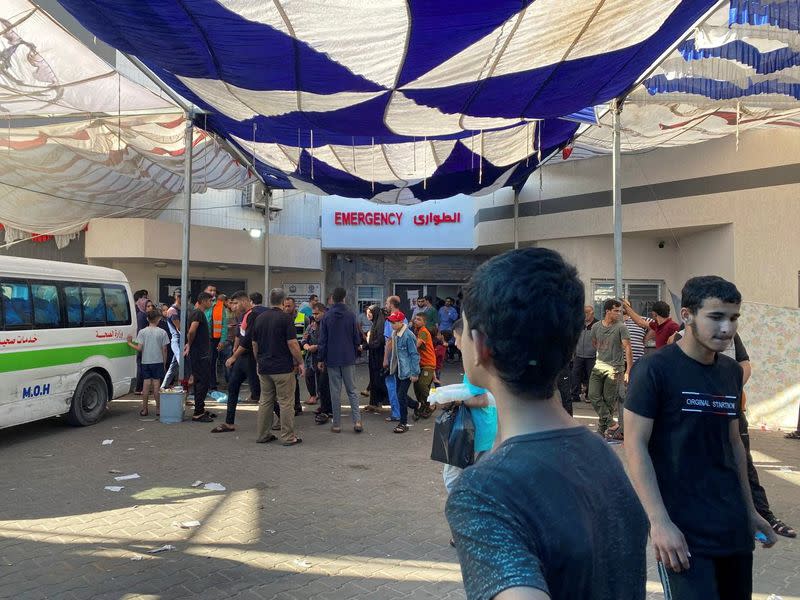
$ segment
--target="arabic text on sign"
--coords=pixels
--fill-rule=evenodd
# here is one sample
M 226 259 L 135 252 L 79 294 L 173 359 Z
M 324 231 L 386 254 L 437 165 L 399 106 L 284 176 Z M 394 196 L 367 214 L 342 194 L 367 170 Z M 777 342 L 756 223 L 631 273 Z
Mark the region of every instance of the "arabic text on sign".
M 385 225 L 398 226 L 402 224 L 403 213 L 393 212 L 389 213 L 381 212 L 364 212 L 358 211 L 344 212 L 338 211 L 334 213 L 334 225 L 340 225 L 357 226 L 361 225 L 380 226 Z M 447 223 L 461 223 L 461 212 L 455 212 L 453 213 L 431 213 L 416 215 L 413 218 L 414 225 L 419 226 L 433 225 L 436 226 Z

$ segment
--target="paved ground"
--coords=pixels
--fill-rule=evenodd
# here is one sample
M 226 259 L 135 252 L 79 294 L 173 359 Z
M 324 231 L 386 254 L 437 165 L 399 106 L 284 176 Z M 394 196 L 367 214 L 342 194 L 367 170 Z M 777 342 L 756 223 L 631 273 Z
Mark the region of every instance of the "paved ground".
M 97 426 L 73 430 L 56 419 L 2 431 L 0 443 L 0 598 L 117 599 L 229 598 L 246 599 L 464 599 L 456 553 L 447 544 L 449 533 L 441 511 L 445 500 L 439 466 L 428 459 L 432 422 L 422 421 L 405 435 L 394 435 L 380 417 L 367 415 L 363 435 L 346 428 L 340 436 L 314 424 L 310 413 L 298 418 L 304 443 L 293 448 L 254 444 L 255 406 L 242 406 L 239 433 L 209 435 L 210 425 L 185 422 L 171 426 L 139 419 L 134 399 L 113 402 L 107 417 Z M 800 446 L 775 433 L 753 433 L 756 460 L 777 513 L 793 525 L 800 525 Z M 787 600 L 800 598 L 800 543 L 782 539 L 776 549 L 756 551 L 756 598 L 766 599 L 772 592 Z M 115 484 L 113 470 L 142 477 L 118 483 L 125 488 L 116 494 L 103 488 Z M 226 491 L 208 491 L 190 487 L 195 480 L 222 483 Z M 661 598 L 653 567 L 648 582 L 649 598 Z M 170 543 L 176 549 L 152 556 L 146 551 Z M 584 404 L 577 410 L 584 423 L 591 423 L 590 410 Z M 179 522 L 201 521 L 198 528 L 180 529 Z M 459 374 L 451 370 L 446 379 L 453 382 Z

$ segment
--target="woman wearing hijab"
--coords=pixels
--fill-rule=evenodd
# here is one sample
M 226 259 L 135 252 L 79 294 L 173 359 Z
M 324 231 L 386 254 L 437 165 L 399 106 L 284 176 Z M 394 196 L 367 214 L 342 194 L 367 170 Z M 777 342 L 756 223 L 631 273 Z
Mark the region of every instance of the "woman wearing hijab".
M 367 335 L 367 346 L 369 354 L 368 362 L 369 370 L 369 405 L 364 408 L 364 412 L 380 413 L 383 404 L 388 401 L 388 394 L 384 378 L 382 374 L 385 342 L 384 333 L 384 324 L 385 320 L 382 308 L 376 303 L 367 308 L 367 315 L 371 322 L 371 327 Z

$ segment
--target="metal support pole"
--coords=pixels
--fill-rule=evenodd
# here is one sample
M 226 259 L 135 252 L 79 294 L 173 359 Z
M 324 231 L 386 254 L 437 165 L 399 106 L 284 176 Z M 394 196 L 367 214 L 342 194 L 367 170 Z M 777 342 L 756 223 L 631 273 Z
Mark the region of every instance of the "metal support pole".
M 519 249 L 519 221 L 518 223 L 519 215 L 519 190 L 516 186 L 513 188 L 514 194 L 514 208 L 513 225 L 514 245 L 514 249 Z
M 270 262 L 269 253 L 270 255 L 269 241 L 270 237 L 269 232 L 269 225 L 270 221 L 269 216 L 269 208 L 271 195 L 268 191 L 264 213 L 264 233 L 263 237 L 264 241 L 264 305 L 269 307 L 270 281 L 270 275 L 269 268 Z
M 183 350 L 186 344 L 187 317 L 190 306 L 190 291 L 189 270 L 192 182 L 193 115 L 190 111 L 186 116 L 184 165 L 184 211 L 181 268 L 181 307 L 180 332 L 179 379 L 182 381 L 186 379 L 185 366 L 185 359 L 183 355 Z
M 622 249 L 622 216 L 621 193 L 621 158 L 620 123 L 621 103 L 615 99 L 612 103 L 611 108 L 613 120 L 613 146 L 612 169 L 613 199 L 614 241 L 615 273 L 615 294 L 617 298 L 622 298 L 623 292 Z

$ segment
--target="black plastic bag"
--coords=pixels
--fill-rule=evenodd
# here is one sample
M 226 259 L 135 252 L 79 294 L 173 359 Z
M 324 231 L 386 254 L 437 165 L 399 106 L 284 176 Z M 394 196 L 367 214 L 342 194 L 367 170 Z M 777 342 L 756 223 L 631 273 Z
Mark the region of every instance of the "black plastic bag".
M 461 404 L 443 412 L 436 418 L 433 434 L 433 442 L 431 454 L 431 459 L 461 468 L 474 464 L 474 451 L 475 429 L 470 410 L 467 406 Z

